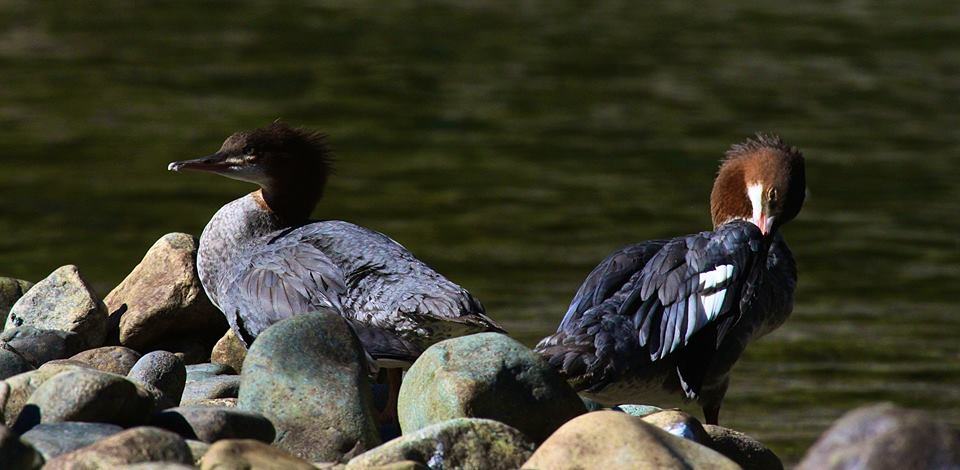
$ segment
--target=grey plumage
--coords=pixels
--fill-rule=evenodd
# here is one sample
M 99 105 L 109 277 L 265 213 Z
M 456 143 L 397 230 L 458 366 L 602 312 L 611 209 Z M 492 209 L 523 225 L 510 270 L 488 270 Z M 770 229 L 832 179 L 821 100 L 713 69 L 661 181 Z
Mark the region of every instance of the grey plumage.
M 257 201 L 255 195 L 248 195 L 226 205 L 213 217 L 201 236 L 197 270 L 210 299 L 225 313 L 231 326 L 248 343 L 270 325 L 291 315 L 324 308 L 338 312 L 350 320 L 368 353 L 376 359 L 402 363 L 414 360 L 424 348 L 437 341 L 461 334 L 480 331 L 503 331 L 498 325 L 486 316 L 480 303 L 464 289 L 448 280 L 385 235 L 346 222 L 324 221 L 289 227 Z

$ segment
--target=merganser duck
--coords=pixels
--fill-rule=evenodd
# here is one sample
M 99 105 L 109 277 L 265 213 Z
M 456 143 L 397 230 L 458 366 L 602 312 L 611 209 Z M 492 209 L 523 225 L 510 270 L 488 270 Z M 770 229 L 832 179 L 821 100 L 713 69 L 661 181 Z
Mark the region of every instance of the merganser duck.
M 331 309 L 347 318 L 368 354 L 391 373 L 390 407 L 395 405 L 401 368 L 411 364 L 428 345 L 451 337 L 485 331 L 505 332 L 497 323 L 487 316 L 480 302 L 463 288 L 445 278 L 392 239 L 378 232 L 343 221 L 312 221 L 308 219 L 322 195 L 331 169 L 331 157 L 323 135 L 277 121 L 263 128 L 229 135 L 218 152 L 198 159 L 169 163 L 169 171 L 192 170 L 208 172 L 259 185 L 260 189 L 223 206 L 207 224 L 200 238 L 197 264 L 200 280 L 210 300 L 223 312 L 235 333 L 247 346 L 270 325 L 292 315 L 322 309 Z
M 729 372 L 749 342 L 778 328 L 792 312 L 796 275 L 795 261 L 778 229 L 798 215 L 805 198 L 805 168 L 802 153 L 776 136 L 758 134 L 726 152 L 711 192 L 711 214 L 715 230 L 664 240 L 654 240 L 628 246 L 611 254 L 589 274 L 574 297 L 556 333 L 543 339 L 535 349 L 559 370 L 581 395 L 607 406 L 677 395 L 687 400 L 696 400 L 702 407 L 707 424 L 718 424 L 720 407 L 729 383 Z

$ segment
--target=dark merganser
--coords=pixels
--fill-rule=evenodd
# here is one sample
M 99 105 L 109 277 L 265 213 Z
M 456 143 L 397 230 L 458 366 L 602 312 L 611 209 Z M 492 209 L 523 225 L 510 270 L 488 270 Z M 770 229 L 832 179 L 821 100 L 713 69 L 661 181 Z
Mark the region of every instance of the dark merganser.
M 760 135 L 731 147 L 721 165 L 711 195 L 711 208 L 714 230 L 665 240 L 654 240 L 622 248 L 609 256 L 589 274 L 574 297 L 556 333 L 544 339 L 535 347 L 582 395 L 607 406 L 664 396 L 663 392 L 699 402 L 708 424 L 717 424 L 721 405 L 729 384 L 729 372 L 749 342 L 778 328 L 792 312 L 796 275 L 795 261 L 778 229 L 798 215 L 806 195 L 804 159 L 800 151 L 783 143 L 779 137 Z
M 322 134 L 292 127 L 278 121 L 266 127 L 230 135 L 217 153 L 198 159 L 171 163 L 167 169 L 204 171 L 260 185 L 260 189 L 225 205 L 214 215 L 201 234 L 197 261 L 199 277 L 209 298 L 225 315 L 232 329 L 247 346 L 271 324 L 296 314 L 323 309 L 337 311 L 351 322 L 366 352 L 385 368 L 408 366 L 427 346 L 443 339 L 483 331 L 504 332 L 498 324 L 485 315 L 483 305 L 466 290 L 442 276 L 395 241 L 381 233 L 343 221 L 309 221 L 309 217 L 321 197 L 331 168 L 330 155 Z

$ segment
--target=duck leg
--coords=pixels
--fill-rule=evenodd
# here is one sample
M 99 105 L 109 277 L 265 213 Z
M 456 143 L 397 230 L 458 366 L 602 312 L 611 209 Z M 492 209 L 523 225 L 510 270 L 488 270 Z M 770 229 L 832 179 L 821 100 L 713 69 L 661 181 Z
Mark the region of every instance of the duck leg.
M 397 421 L 398 417 L 398 409 L 397 411 L 399 391 L 402 383 L 402 375 L 403 369 L 399 368 L 390 368 L 385 370 L 387 379 L 388 393 L 387 402 L 384 408 L 380 413 L 378 417 L 380 424 L 391 424 Z

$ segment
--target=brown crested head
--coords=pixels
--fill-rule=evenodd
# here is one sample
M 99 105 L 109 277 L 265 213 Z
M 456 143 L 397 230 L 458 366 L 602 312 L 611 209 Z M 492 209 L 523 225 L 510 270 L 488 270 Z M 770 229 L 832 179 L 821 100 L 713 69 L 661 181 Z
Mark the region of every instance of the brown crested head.
M 321 133 L 301 128 L 296 128 L 278 120 L 264 127 L 235 133 L 229 136 L 216 153 L 202 158 L 171 163 L 167 168 L 172 171 L 189 170 L 203 171 L 257 184 L 262 188 L 264 200 L 275 210 L 281 207 L 296 207 L 298 214 L 307 206 L 311 209 L 321 197 L 328 178 L 332 171 L 332 158 L 326 142 L 326 137 Z
M 732 146 L 727 152 L 718 172 L 711 195 L 711 211 L 714 227 L 736 219 L 748 220 L 757 225 L 765 235 L 771 235 L 781 226 L 796 217 L 802 207 L 806 190 L 804 158 L 799 150 L 784 143 L 780 137 L 774 135 L 759 134 L 743 142 Z

